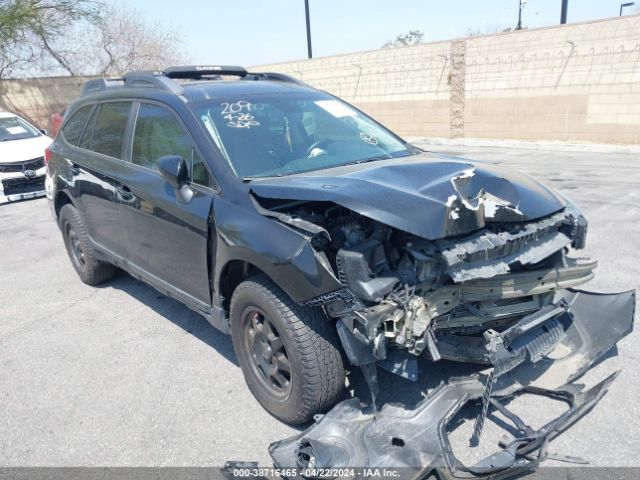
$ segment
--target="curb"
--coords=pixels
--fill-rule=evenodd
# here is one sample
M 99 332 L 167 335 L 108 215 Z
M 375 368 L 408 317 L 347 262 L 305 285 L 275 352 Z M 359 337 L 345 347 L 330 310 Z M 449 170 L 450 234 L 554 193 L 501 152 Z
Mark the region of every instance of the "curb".
M 522 149 L 579 152 L 608 153 L 635 153 L 640 154 L 640 145 L 589 144 L 580 144 L 565 142 L 541 142 L 509 140 L 466 138 L 453 139 L 445 138 L 438 138 L 408 137 L 407 140 L 420 146 L 430 145 L 439 146 L 482 147 Z

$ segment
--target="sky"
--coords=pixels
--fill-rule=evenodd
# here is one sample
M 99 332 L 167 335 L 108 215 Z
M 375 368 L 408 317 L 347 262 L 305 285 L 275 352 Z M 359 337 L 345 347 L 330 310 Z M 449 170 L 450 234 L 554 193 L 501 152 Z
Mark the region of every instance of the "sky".
M 304 0 L 182 0 L 128 0 L 128 4 L 140 12 L 149 22 L 160 22 L 164 27 L 177 29 L 184 42 L 184 49 L 190 62 L 196 64 L 240 65 L 249 66 L 303 59 L 307 56 Z M 425 42 L 450 39 L 466 35 L 469 31 L 488 33 L 516 26 L 519 0 L 309 0 L 313 56 L 316 57 L 376 49 L 384 43 L 409 30 L 423 31 Z M 620 4 L 630 0 L 569 0 L 568 23 L 611 17 L 619 15 Z M 523 10 L 523 26 L 532 28 L 559 24 L 561 0 L 528 0 Z M 625 14 L 638 13 L 640 4 L 637 0 L 636 5 L 625 9 Z

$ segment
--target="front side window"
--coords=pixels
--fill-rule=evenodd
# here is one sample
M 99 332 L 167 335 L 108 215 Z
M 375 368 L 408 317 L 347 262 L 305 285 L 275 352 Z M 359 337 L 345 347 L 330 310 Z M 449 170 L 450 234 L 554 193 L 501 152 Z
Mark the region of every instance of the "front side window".
M 91 145 L 90 149 L 96 152 L 116 158 L 122 158 L 122 152 L 128 119 L 132 104 L 129 102 L 112 102 L 101 104 L 96 116 L 91 139 Z
M 194 110 L 215 143 L 225 156 L 235 173 L 242 178 L 289 175 L 354 163 L 411 155 L 414 151 L 399 138 L 371 119 L 338 99 L 321 92 L 308 91 L 299 93 L 273 93 L 238 95 L 233 97 L 202 101 L 193 105 Z
M 80 141 L 80 136 L 87 120 L 92 111 L 94 105 L 87 105 L 80 108 L 74 113 L 72 115 L 62 128 L 61 131 L 66 141 L 73 145 L 77 146 Z
M 165 108 L 150 104 L 141 104 L 138 113 L 134 134 L 131 162 L 153 170 L 158 170 L 157 161 L 160 157 L 171 155 L 179 155 L 186 161 L 189 166 L 192 181 L 201 185 L 209 185 L 209 174 L 203 160 L 195 151 L 191 137 L 172 113 Z
M 16 116 L 8 116 L 6 117 L 0 117 L 0 142 L 27 139 L 37 137 L 41 135 L 39 131 L 21 118 Z

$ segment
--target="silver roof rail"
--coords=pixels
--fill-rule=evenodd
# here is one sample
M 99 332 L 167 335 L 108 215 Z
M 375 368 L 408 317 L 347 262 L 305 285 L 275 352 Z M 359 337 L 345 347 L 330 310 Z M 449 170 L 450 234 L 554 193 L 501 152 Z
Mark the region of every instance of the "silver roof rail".
M 104 90 L 108 88 L 124 84 L 124 78 L 100 78 L 86 81 L 83 86 L 81 96 L 84 96 Z
M 164 72 L 142 71 L 137 71 L 133 72 L 130 72 L 124 75 L 124 87 L 141 88 L 155 88 L 179 95 L 184 91 L 182 87 L 179 83 L 164 75 Z

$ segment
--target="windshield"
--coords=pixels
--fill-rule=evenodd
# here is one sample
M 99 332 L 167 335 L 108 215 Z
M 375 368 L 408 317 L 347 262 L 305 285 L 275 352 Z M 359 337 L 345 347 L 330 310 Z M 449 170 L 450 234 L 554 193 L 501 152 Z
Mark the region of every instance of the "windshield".
M 0 117 L 0 142 L 24 139 L 33 138 L 41 135 L 39 131 L 22 119 L 13 115 L 12 117 Z
M 320 92 L 305 92 L 301 93 L 238 95 L 237 97 L 208 100 L 197 105 L 194 110 L 219 148 L 227 158 L 236 175 L 244 179 L 269 176 L 280 176 L 323 169 L 346 164 L 410 155 L 414 152 L 403 141 L 371 119 L 331 96 Z

